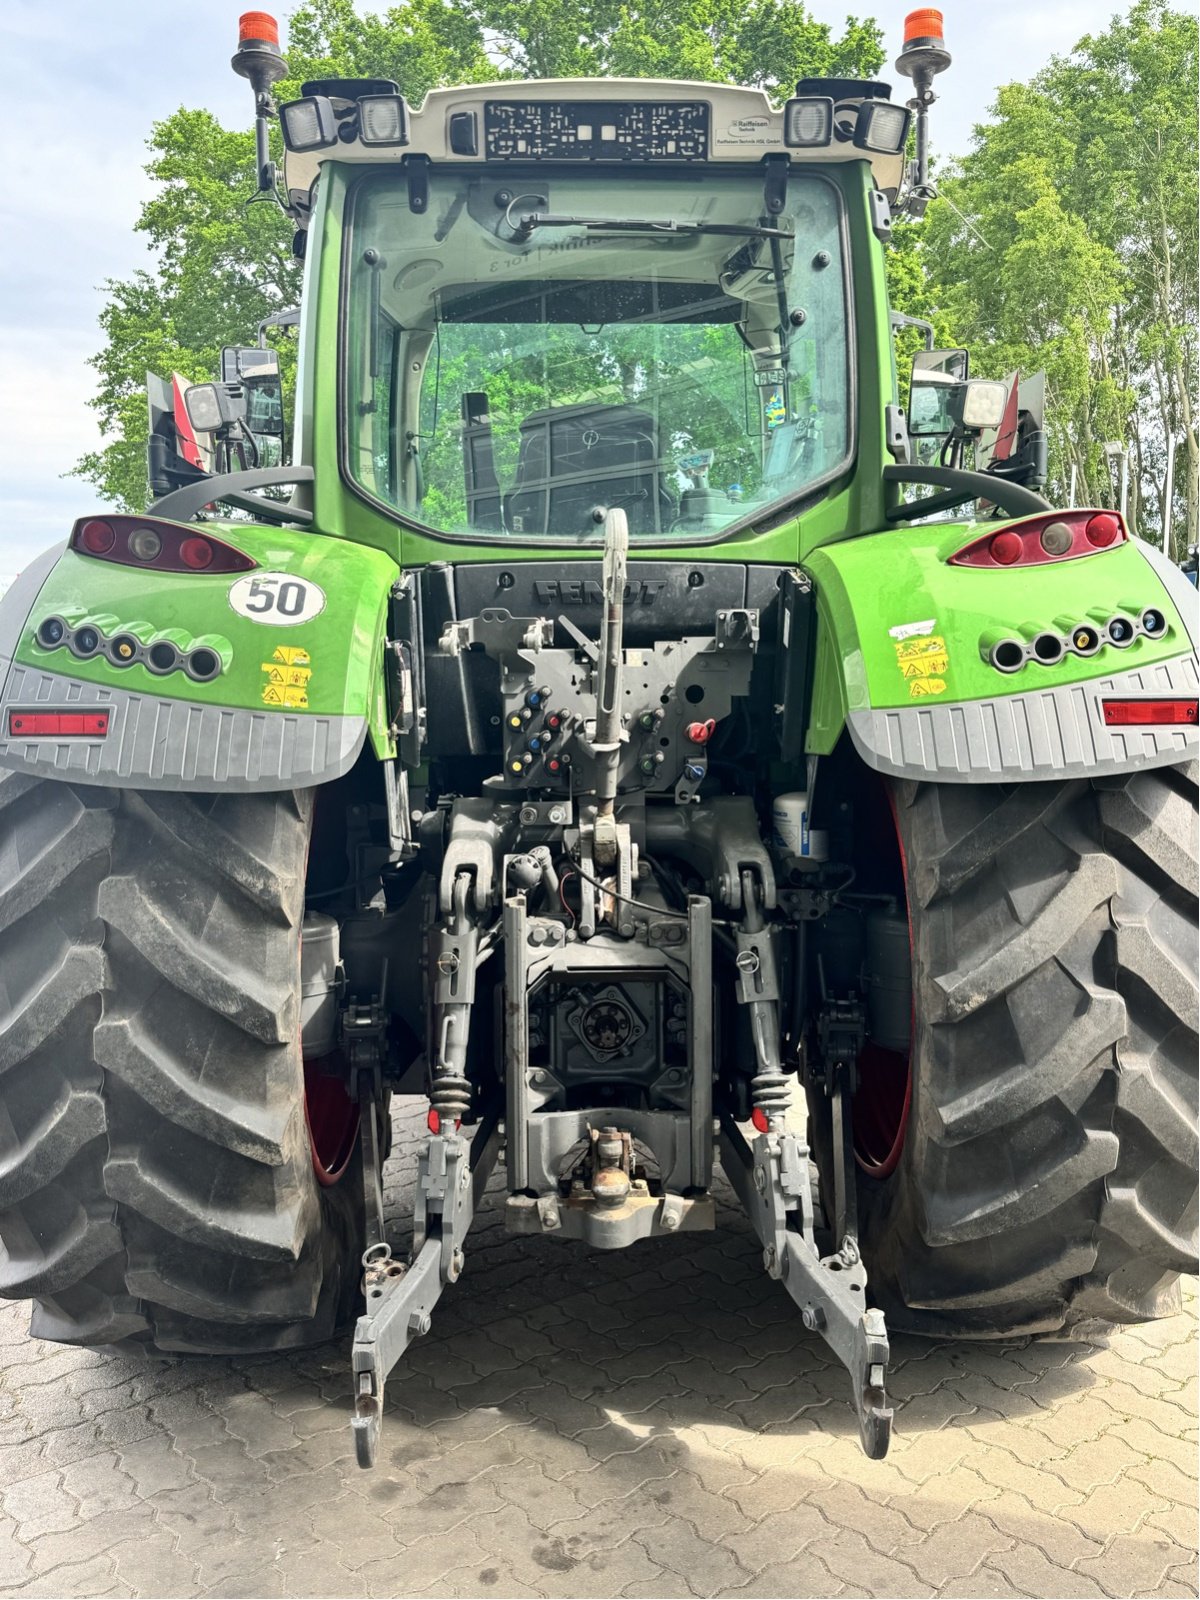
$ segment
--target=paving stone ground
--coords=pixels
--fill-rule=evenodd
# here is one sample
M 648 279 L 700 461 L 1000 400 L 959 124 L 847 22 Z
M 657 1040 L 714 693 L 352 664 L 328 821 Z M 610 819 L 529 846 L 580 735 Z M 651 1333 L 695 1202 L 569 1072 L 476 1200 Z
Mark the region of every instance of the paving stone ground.
M 348 1343 L 268 1358 L 142 1362 L 30 1340 L 25 1306 L 0 1308 L 0 1596 L 1195 1596 L 1197 1592 L 1197 1295 L 1189 1284 L 1182 1316 L 1086 1341 L 976 1345 L 893 1340 L 894 1445 L 882 1464 L 861 1457 L 842 1371 L 802 1325 L 783 1289 L 765 1278 L 748 1224 L 726 1202 L 719 1233 L 652 1242 L 606 1256 L 561 1241 L 507 1237 L 496 1193 L 476 1223 L 466 1271 L 393 1378 L 379 1467 L 370 1475 L 355 1468 L 349 1429 Z M 400 1223 L 420 1129 L 418 1106 L 400 1106 L 388 1199 Z

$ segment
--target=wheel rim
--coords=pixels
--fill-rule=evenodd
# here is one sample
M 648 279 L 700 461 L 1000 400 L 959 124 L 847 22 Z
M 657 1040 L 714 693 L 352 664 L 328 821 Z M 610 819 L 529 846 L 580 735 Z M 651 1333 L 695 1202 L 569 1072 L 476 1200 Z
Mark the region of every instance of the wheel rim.
M 306 1061 L 304 1066 L 305 1086 L 305 1113 L 315 1174 L 322 1185 L 331 1186 L 341 1178 L 353 1154 L 358 1135 L 360 1115 L 358 1104 L 350 1097 L 340 1079 L 321 1072 L 316 1063 Z
M 905 1052 L 890 1050 L 868 1041 L 857 1058 L 859 1085 L 854 1098 L 853 1132 L 856 1161 L 864 1173 L 881 1180 L 895 1171 L 903 1149 L 912 1100 L 912 1054 L 915 1025 L 915 1010 L 910 1025 L 909 1049 Z M 911 962 L 913 950 L 912 923 L 907 865 L 893 791 L 889 786 L 886 793 L 903 880 Z

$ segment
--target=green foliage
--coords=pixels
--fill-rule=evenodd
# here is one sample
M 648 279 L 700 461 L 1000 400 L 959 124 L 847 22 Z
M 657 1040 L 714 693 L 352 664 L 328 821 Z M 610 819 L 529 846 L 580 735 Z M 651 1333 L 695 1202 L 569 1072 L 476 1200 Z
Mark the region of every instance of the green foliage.
M 1065 498 L 1074 469 L 1079 504 L 1114 503 L 1104 442 L 1124 441 L 1131 451 L 1130 512 L 1142 531 L 1160 538 L 1164 516 L 1173 523 L 1175 556 L 1197 539 L 1197 246 L 1196 19 L 1157 0 L 1137 0 L 1130 13 L 1049 65 L 1028 84 L 1001 88 L 989 123 L 976 128 L 974 149 L 942 185 L 943 199 L 931 209 L 924 246 L 930 295 L 984 372 L 1047 370 L 1052 493 Z M 1164 506 L 1166 440 L 1179 439 L 1173 507 Z
M 405 0 L 382 13 L 359 14 L 350 0 L 304 0 L 287 25 L 289 79 L 278 87 L 280 100 L 294 97 L 307 77 L 391 76 L 414 103 L 439 84 L 531 76 L 619 75 L 706 79 L 756 84 L 781 97 L 801 75 L 872 76 L 882 65 L 880 34 L 874 22 L 849 19 L 840 39 L 793 0 L 646 0 Z M 262 318 L 300 300 L 300 267 L 291 254 L 291 223 L 272 205 L 252 203 L 253 133 L 226 130 L 208 112 L 182 109 L 151 129 L 147 170 L 156 188 L 138 223 L 152 255 L 152 266 L 127 280 L 108 282 L 108 302 L 100 320 L 105 343 L 92 362 L 99 380 L 94 405 L 106 443 L 77 464 L 75 473 L 99 487 L 104 497 L 132 510 L 145 506 L 146 369 L 202 381 L 216 373 L 222 344 L 248 342 Z M 294 349 L 280 338 L 287 410 L 294 376 Z

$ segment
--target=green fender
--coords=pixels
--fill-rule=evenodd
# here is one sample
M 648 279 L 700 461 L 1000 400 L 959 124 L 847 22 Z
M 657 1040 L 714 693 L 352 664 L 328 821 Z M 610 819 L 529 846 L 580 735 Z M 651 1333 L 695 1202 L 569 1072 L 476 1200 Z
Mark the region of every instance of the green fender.
M 1154 549 L 1135 538 L 1078 558 L 1013 568 L 948 565 L 948 557 L 991 530 L 989 525 L 941 523 L 871 535 L 816 549 L 805 560 L 817 597 L 817 639 L 807 748 L 810 754 L 830 753 L 845 729 L 868 765 L 892 775 L 948 781 L 1004 781 L 1113 772 L 1192 759 L 1200 742 L 1195 720 L 1164 726 L 1112 727 L 1102 704 L 1109 697 L 1196 699 L 1196 590 Z M 1132 643 L 1121 649 L 1106 640 L 1091 656 L 1067 651 L 1053 664 L 1029 659 L 1015 672 L 1002 673 L 988 659 L 999 638 L 1028 641 L 1046 632 L 1070 641 L 1073 625 L 1091 623 L 1103 634 L 1106 621 L 1118 612 L 1137 620 L 1150 608 L 1160 611 L 1166 626 L 1153 637 L 1137 627 Z
M 186 789 L 268 790 L 325 783 L 350 769 L 369 737 L 378 758 L 395 755 L 385 696 L 384 653 L 389 595 L 399 569 L 386 553 L 346 541 L 258 524 L 209 522 L 186 530 L 220 538 L 256 563 L 249 573 L 167 572 L 100 559 L 60 546 L 32 562 L 0 604 L 0 765 L 36 774 L 101 784 Z M 50 617 L 66 624 L 64 640 L 51 648 L 38 640 L 38 629 Z M 93 628 L 104 641 L 99 652 L 81 659 L 76 635 Z M 55 712 L 93 712 L 85 726 L 47 721 Z M 203 682 L 188 674 L 200 651 L 199 664 L 220 669 Z M 117 659 L 122 649 L 133 654 L 127 665 Z

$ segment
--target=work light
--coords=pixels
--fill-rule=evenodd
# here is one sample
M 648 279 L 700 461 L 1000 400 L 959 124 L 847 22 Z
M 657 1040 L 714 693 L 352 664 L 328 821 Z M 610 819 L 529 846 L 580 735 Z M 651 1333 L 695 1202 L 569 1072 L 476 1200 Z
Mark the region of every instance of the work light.
M 324 96 L 311 96 L 280 106 L 279 112 L 284 142 L 290 152 L 299 153 L 328 147 L 338 142 L 338 122 L 330 100 Z
M 862 104 L 859 110 L 853 138 L 854 147 L 874 152 L 893 154 L 901 151 L 904 147 L 909 127 L 910 113 L 906 107 L 883 101 L 869 101 Z
M 833 113 L 833 102 L 831 98 L 816 97 L 812 98 L 793 98 L 786 103 L 784 114 L 784 142 L 786 146 L 806 148 L 827 146 L 831 141 Z
M 403 97 L 398 95 L 372 95 L 359 98 L 359 137 L 362 144 L 369 146 L 392 145 L 405 145 L 409 142 L 407 108 Z
M 215 432 L 236 419 L 237 410 L 227 385 L 211 383 L 190 386 L 184 393 L 184 402 L 189 422 L 195 432 Z

